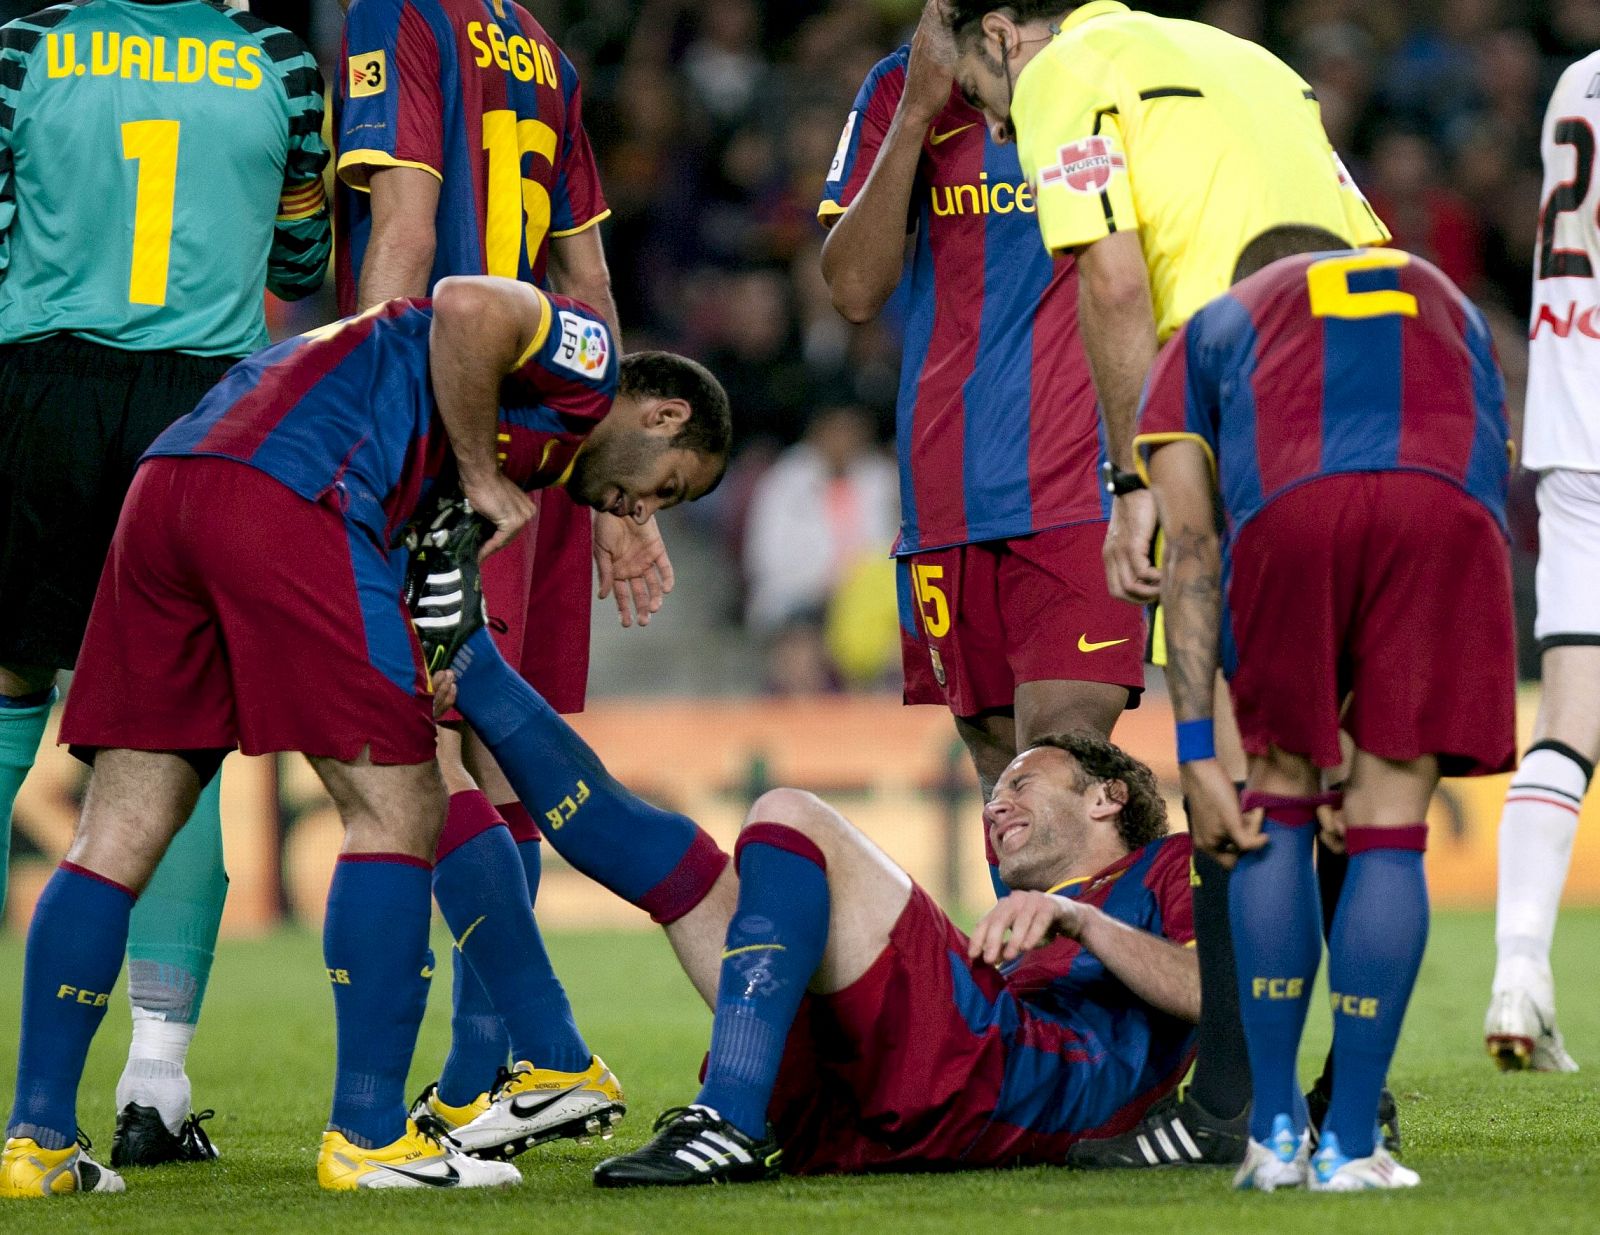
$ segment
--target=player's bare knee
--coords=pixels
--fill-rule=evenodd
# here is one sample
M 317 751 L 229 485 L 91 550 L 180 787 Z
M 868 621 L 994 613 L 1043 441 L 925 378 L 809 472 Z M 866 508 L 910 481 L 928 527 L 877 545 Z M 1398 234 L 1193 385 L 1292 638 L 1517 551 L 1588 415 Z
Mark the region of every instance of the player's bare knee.
M 802 790 L 790 788 L 778 788 L 766 792 L 756 799 L 746 817 L 745 826 L 761 823 L 778 824 L 793 829 L 810 838 L 826 855 L 849 830 L 849 825 L 835 810 L 815 794 Z

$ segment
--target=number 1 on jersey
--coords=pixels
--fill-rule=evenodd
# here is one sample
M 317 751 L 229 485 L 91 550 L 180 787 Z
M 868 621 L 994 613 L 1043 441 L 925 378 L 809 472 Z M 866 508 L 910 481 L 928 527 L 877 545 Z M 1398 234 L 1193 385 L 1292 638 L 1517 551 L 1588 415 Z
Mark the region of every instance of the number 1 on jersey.
M 121 124 L 122 158 L 138 162 L 137 183 L 129 292 L 130 303 L 154 306 L 165 306 L 166 300 L 175 193 L 180 123 L 174 120 L 141 120 Z
M 536 119 L 520 118 L 511 109 L 495 109 L 483 114 L 483 146 L 488 155 L 485 224 L 485 253 L 487 274 L 517 279 L 521 260 L 524 250 L 531 268 L 548 231 L 551 217 L 551 200 L 543 183 L 521 176 L 522 156 L 534 154 L 553 167 L 558 140 L 553 128 Z

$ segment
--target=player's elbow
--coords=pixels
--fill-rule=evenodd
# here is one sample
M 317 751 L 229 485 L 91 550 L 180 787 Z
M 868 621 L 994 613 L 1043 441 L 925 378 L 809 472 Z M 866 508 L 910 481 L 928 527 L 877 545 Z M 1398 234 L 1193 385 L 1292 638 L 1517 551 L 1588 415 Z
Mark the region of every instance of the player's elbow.
M 887 296 L 874 294 L 868 289 L 862 288 L 852 280 L 842 280 L 830 286 L 832 302 L 839 313 L 852 324 L 861 325 L 873 320 L 879 315 Z

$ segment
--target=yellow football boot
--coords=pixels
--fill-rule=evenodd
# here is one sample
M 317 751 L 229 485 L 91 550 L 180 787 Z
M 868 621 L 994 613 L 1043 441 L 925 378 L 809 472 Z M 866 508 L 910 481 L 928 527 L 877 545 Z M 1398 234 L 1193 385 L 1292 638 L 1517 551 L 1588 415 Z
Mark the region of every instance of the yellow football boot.
M 563 1137 L 583 1141 L 595 1135 L 608 1140 L 626 1111 L 626 1099 L 615 1077 L 598 1056 L 592 1056 L 588 1069 L 575 1073 L 535 1068 L 527 1062 L 519 1062 L 495 1089 L 488 1109 L 469 1123 L 450 1132 L 451 1140 L 476 1157 L 509 1158 L 537 1145 Z
M 429 1129 L 431 1124 L 443 1134 L 451 1134 L 488 1110 L 491 1104 L 491 1094 L 485 1091 L 469 1102 L 460 1106 L 452 1106 L 443 1102 L 438 1095 L 438 1086 L 436 1082 L 430 1084 L 414 1102 L 410 1111 L 410 1117 L 420 1128 Z
M 88 1154 L 86 1141 L 58 1150 L 43 1149 L 31 1138 L 12 1138 L 6 1141 L 0 1160 L 0 1198 L 41 1198 L 77 1192 L 121 1193 L 126 1189 L 121 1175 L 95 1162 Z
M 373 1149 L 361 1149 L 350 1142 L 342 1133 L 331 1130 L 324 1132 L 316 1166 L 320 1187 L 329 1190 L 346 1190 L 392 1188 L 463 1188 L 520 1185 L 521 1175 L 510 1163 L 481 1161 L 464 1154 L 450 1144 L 419 1131 L 415 1122 L 408 1119 L 406 1134 L 390 1144 Z

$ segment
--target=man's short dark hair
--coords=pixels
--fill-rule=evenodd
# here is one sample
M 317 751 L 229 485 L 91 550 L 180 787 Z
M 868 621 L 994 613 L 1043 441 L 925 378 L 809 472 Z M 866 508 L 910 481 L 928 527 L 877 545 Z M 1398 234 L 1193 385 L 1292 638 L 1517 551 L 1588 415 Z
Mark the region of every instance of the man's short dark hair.
M 692 414 L 669 445 L 712 457 L 724 457 L 730 452 L 732 436 L 731 410 L 727 393 L 716 377 L 702 365 L 684 356 L 664 351 L 641 351 L 626 355 L 620 363 L 618 394 L 636 397 L 685 400 Z
M 1082 793 L 1095 783 L 1120 782 L 1126 793 L 1117 822 L 1119 837 L 1130 851 L 1159 839 L 1169 832 L 1165 802 L 1160 794 L 1154 774 L 1148 766 L 1090 730 L 1044 735 L 1031 743 L 1031 747 L 1049 747 L 1063 751 L 1075 760 L 1073 791 Z
M 1042 18 L 1052 18 L 1079 7 L 1080 0 L 1010 0 L 1006 3 L 997 3 L 992 0 L 946 0 L 946 8 L 951 31 L 958 38 L 990 12 L 1003 12 L 1019 24 Z
M 1294 224 L 1278 226 L 1268 229 L 1249 242 L 1240 255 L 1233 273 L 1232 282 L 1237 283 L 1273 263 L 1288 257 L 1305 253 L 1344 250 L 1352 247 L 1349 242 L 1329 230 L 1309 225 Z

